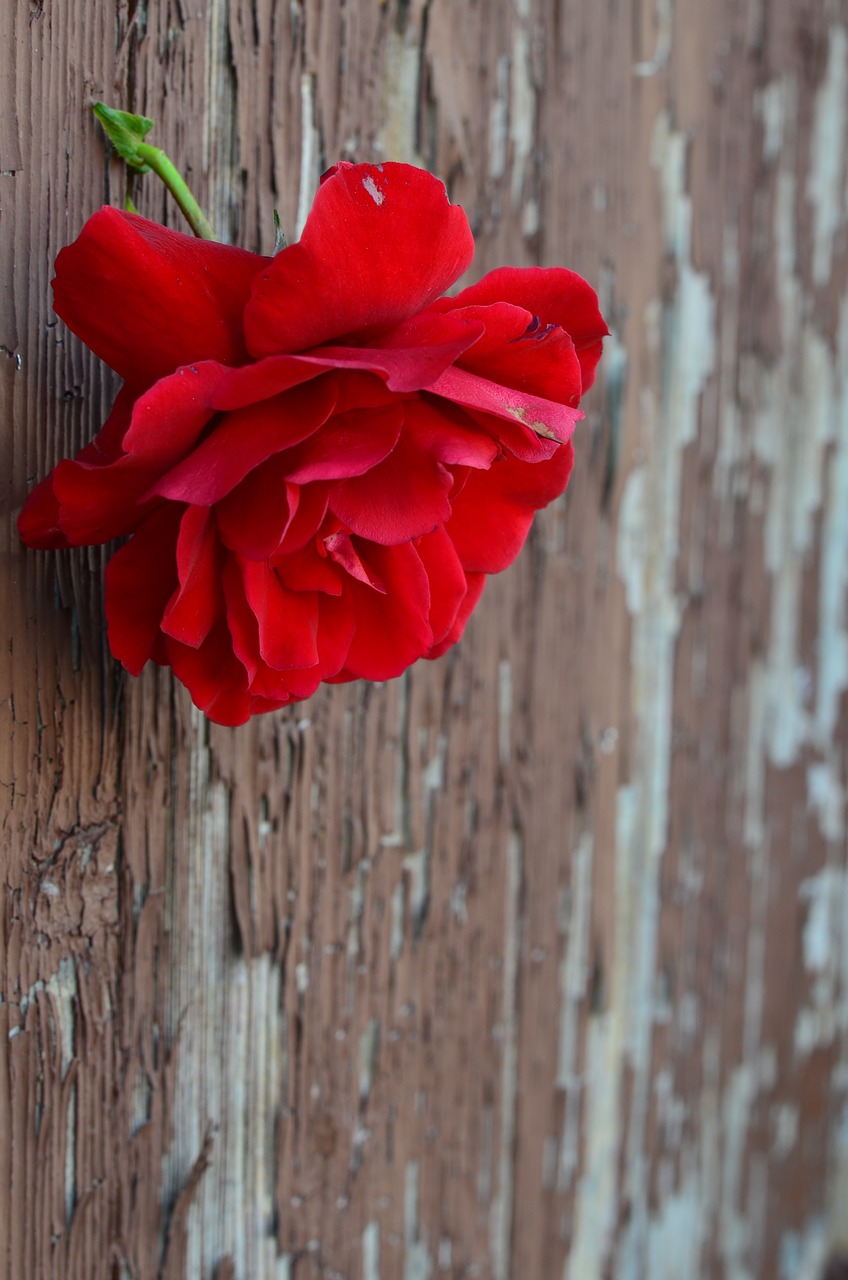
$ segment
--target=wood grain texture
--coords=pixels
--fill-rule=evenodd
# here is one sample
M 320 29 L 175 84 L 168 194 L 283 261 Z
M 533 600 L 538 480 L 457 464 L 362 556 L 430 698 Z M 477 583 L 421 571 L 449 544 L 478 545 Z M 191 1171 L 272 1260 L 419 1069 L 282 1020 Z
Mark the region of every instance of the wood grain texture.
M 836 1280 L 848 1254 L 848 887 L 845 815 L 848 651 L 848 339 L 846 244 L 848 26 L 833 0 L 605 0 L 588 6 L 551 0 L 346 0 L 16 0 L 0 7 L 0 465 L 3 645 L 0 655 L 0 781 L 4 894 L 0 935 L 0 1277 L 18 1280 L 424 1280 L 441 1276 L 503 1280 Z M 89 113 L 97 98 L 147 113 L 226 240 L 270 252 L 276 207 L 290 236 L 301 226 L 321 170 L 338 158 L 410 160 L 434 169 L 466 209 L 478 240 L 473 277 L 502 262 L 571 265 L 597 284 L 614 332 L 578 438 L 576 474 L 566 497 L 539 517 L 519 563 L 490 584 L 459 648 L 389 684 L 344 686 L 234 731 L 208 725 L 162 671 L 127 680 L 108 658 L 102 633 L 102 550 L 43 555 L 19 547 L 13 521 L 32 482 L 91 436 L 110 406 L 115 381 L 51 315 L 49 283 L 54 256 L 102 202 L 122 202 L 126 176 L 105 154 Z M 140 211 L 177 226 L 175 212 L 150 179 L 131 183 Z

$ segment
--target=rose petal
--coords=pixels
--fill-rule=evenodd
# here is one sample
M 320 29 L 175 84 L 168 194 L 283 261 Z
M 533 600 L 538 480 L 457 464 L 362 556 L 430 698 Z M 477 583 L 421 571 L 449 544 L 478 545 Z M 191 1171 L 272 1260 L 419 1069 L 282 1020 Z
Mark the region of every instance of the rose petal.
M 53 487 L 53 474 L 52 472 L 35 486 L 28 496 L 17 518 L 18 533 L 23 543 L 33 549 L 65 548 L 71 545 L 60 526 L 60 506 Z
M 303 594 L 285 589 L 273 567 L 253 561 L 243 561 L 241 567 L 246 599 L 257 620 L 259 651 L 262 660 L 276 670 L 314 667 L 319 657 L 316 645 L 316 636 L 318 617 L 318 602 L 316 593 L 311 592 Z
M 582 379 L 580 363 L 571 338 L 565 330 L 555 324 L 546 324 L 523 308 L 506 303 L 496 303 L 486 306 L 467 307 L 452 313 L 485 325 L 485 334 L 458 361 L 459 367 L 502 385 L 529 392 L 542 398 L 577 406 L 581 395 Z
M 320 549 L 313 544 L 307 544 L 304 548 L 291 554 L 274 558 L 273 564 L 285 588 L 294 592 L 317 592 L 338 596 L 342 593 L 343 588 L 342 575 L 330 557 L 322 554 Z
M 318 483 L 300 487 L 296 508 L 276 553 L 277 556 L 288 555 L 301 549 L 315 536 L 324 523 L 327 509 L 329 485 Z
M 486 470 L 500 451 L 489 430 L 478 428 L 472 416 L 447 401 L 424 399 L 405 403 L 406 434 L 422 452 L 448 466 L 465 466 Z
M 123 451 L 136 463 L 143 463 L 162 468 L 172 465 L 192 448 L 203 429 L 214 413 L 213 397 L 228 371 L 213 360 L 179 368 L 168 377 L 162 378 L 135 401 L 130 423 L 123 440 Z
M 438 658 L 454 645 L 461 637 L 468 621 L 479 600 L 486 582 L 487 574 L 470 572 L 466 574 L 467 584 L 467 590 L 451 626 L 447 632 L 439 642 L 435 644 L 425 656 L 432 660 Z
M 254 679 L 250 691 L 270 698 L 299 699 L 311 696 L 322 681 L 336 677 L 344 664 L 355 629 L 355 618 L 350 600 L 344 597 L 336 598 L 321 596 L 319 600 L 319 613 L 316 646 L 319 654 L 319 663 L 310 669 L 277 671 L 262 664 Z
M 130 424 L 123 435 L 122 446 L 127 451 L 113 461 L 101 462 L 92 446 L 87 446 L 77 460 L 60 462 L 52 474 L 52 491 L 58 507 L 58 523 L 66 545 L 95 545 L 132 532 L 157 504 L 148 489 L 163 468 L 173 464 L 191 448 L 212 415 L 207 403 L 210 389 L 218 383 L 223 373 L 220 366 L 211 362 L 178 371 L 169 378 L 163 378 L 135 401 Z M 101 459 L 115 450 L 115 438 L 100 455 Z
M 404 418 L 403 406 L 398 403 L 378 409 L 354 410 L 342 415 L 336 415 L 299 447 L 288 452 L 289 480 L 302 485 L 317 480 L 333 480 L 360 475 L 380 463 L 397 444 Z
M 539 435 L 529 427 L 524 426 L 518 421 L 511 422 L 501 417 L 468 408 L 461 410 L 456 405 L 457 410 L 464 413 L 471 424 L 487 433 L 489 437 L 505 450 L 522 460 L 534 464 L 552 457 L 561 446 L 557 440 Z
M 356 629 L 345 664 L 346 676 L 382 680 L 397 676 L 429 649 L 434 639 L 429 623 L 430 595 L 429 582 L 420 556 L 411 541 L 392 548 L 357 542 L 357 551 L 370 572 L 385 584 L 385 594 L 378 593 L 371 587 L 350 578 L 348 588 L 356 616 Z
M 303 388 L 295 388 L 275 398 L 227 413 L 202 443 L 151 487 L 150 494 L 202 505 L 211 505 L 221 500 L 252 470 L 271 456 L 300 442 L 321 426 L 331 414 L 335 401 L 333 382 L 321 380 Z
M 60 524 L 61 506 L 53 485 L 54 472 L 51 472 L 29 495 L 18 517 L 18 530 L 24 545 L 40 549 L 67 547 L 72 545 Z M 100 432 L 77 455 L 76 463 L 87 463 L 93 466 L 105 466 L 122 455 L 122 442 L 130 422 L 136 392 L 125 386 L 119 392 L 112 410 Z
M 252 682 L 260 666 L 259 643 L 259 623 L 247 600 L 241 562 L 237 556 L 231 555 L 226 558 L 222 575 L 222 583 L 226 604 L 226 619 L 232 642 L 233 651 L 245 673 L 248 683 Z
M 164 632 L 193 648 L 198 648 L 208 635 L 217 617 L 222 616 L 224 611 L 220 583 L 222 560 L 213 514 L 208 507 L 189 506 L 183 514 L 176 546 L 176 557 L 179 585 L 168 604 L 163 616 L 161 625 Z
M 227 547 L 249 559 L 264 560 L 277 550 L 297 507 L 300 493 L 299 486 L 288 484 L 288 467 L 285 455 L 276 455 L 250 473 L 214 507 L 220 536 Z
M 507 456 L 494 463 L 488 473 L 470 471 L 465 486 L 452 500 L 452 515 L 446 526 L 446 531 L 453 541 L 465 572 L 494 573 L 506 568 L 516 557 L 524 543 L 536 510 L 545 506 L 565 490 L 573 462 L 573 448 L 567 443 L 550 460 L 531 465 Z
M 510 422 L 516 422 L 543 437 L 551 438 L 563 443 L 570 439 L 577 422 L 584 416 L 580 410 L 512 388 L 503 386 L 462 369 L 452 368 L 440 376 L 427 390 L 427 394 L 437 395 L 461 405 L 491 414 Z
M 430 590 L 430 602 L 429 621 L 433 635 L 433 644 L 440 643 L 451 627 L 467 592 L 466 576 L 452 541 L 443 528 L 439 528 L 416 542 L 416 548 L 428 575 Z
M 299 356 L 285 355 L 269 357 L 237 368 L 227 369 L 212 399 L 212 407 L 222 411 L 230 411 L 268 400 L 295 387 L 311 381 L 333 370 L 333 362 Z
M 581 367 L 583 392 L 592 385 L 596 365 L 601 353 L 602 340 L 609 332 L 598 307 L 597 294 L 581 276 L 564 268 L 526 268 L 504 267 L 490 272 L 481 280 L 452 298 L 441 300 L 436 307 L 452 310 L 472 306 L 511 302 L 539 317 L 543 325 L 554 324 L 565 330 L 571 336 Z
M 397 395 L 389 389 L 383 377 L 373 371 L 336 369 L 328 377 L 332 378 L 337 394 L 335 413 L 340 414 L 357 409 L 380 408 L 397 403 Z
M 361 476 L 342 481 L 330 488 L 329 508 L 352 533 L 387 546 L 392 546 L 430 532 L 449 517 L 451 508 L 448 496 L 453 484 L 453 476 L 442 464 L 422 451 L 406 433 L 402 432 L 397 444 L 386 459 Z
M 374 575 L 373 571 L 363 562 L 349 533 L 341 530 L 323 539 L 329 557 L 352 577 L 383 594 L 387 593 L 385 583 Z
M 267 259 L 246 251 L 176 232 L 134 214 L 107 207 L 91 216 L 77 240 L 58 254 L 54 284 L 54 311 L 95 353 L 126 380 L 146 386 L 182 365 L 210 358 L 226 364 L 241 364 L 247 357 L 242 328 L 242 315 L 255 276 L 266 268 Z
M 133 675 L 138 675 L 152 654 L 159 632 L 163 611 L 178 584 L 175 549 L 183 508 L 166 505 L 149 516 L 132 538 L 112 556 L 105 570 L 105 610 L 110 648 L 114 656 Z
M 394 164 L 339 166 L 319 188 L 300 241 L 281 251 L 257 277 L 244 318 L 248 347 L 254 356 L 305 350 L 342 337 L 374 335 L 416 313 L 445 291 L 467 269 L 473 256 L 473 239 L 463 210 L 449 203 L 444 186 L 436 178 L 410 165 Z
M 280 702 L 263 704 L 250 696 L 245 670 L 234 653 L 232 639 L 227 626 L 220 621 L 198 649 L 191 648 L 170 637 L 166 637 L 167 659 L 176 676 L 187 688 L 195 704 L 211 721 L 228 726 L 236 726 L 244 723 L 260 710 L 267 711 L 284 704 Z

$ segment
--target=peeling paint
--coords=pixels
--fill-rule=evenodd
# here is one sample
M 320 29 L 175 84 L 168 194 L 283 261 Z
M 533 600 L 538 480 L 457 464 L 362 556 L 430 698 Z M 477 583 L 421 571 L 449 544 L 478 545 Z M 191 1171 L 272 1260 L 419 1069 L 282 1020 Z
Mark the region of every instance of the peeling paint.
M 830 277 L 835 235 L 845 225 L 846 211 L 845 174 L 846 126 L 848 115 L 848 35 L 842 26 L 831 26 L 827 43 L 828 53 L 826 73 L 817 96 L 814 125 L 811 137 L 811 157 L 807 183 L 807 196 L 813 206 L 814 230 L 813 279 L 816 284 L 824 285 Z
M 403 31 L 392 30 L 385 41 L 385 49 L 382 93 L 384 108 L 381 113 L 382 125 L 377 136 L 376 145 L 379 153 L 387 159 L 421 166 L 424 162 L 417 148 L 418 122 L 420 107 L 420 68 L 421 52 L 415 26 L 407 23 Z
M 632 780 L 618 791 L 616 890 L 616 954 L 610 986 L 610 1006 L 589 1040 L 588 1080 L 586 1173 L 578 1193 L 574 1245 L 567 1280 L 588 1275 L 604 1253 L 615 1216 L 619 1137 L 616 1118 L 624 1051 L 633 1073 L 624 1180 L 631 1214 L 621 1258 L 639 1257 L 638 1240 L 646 1240 L 650 1218 L 643 1158 L 651 1080 L 651 1037 L 658 1010 L 656 990 L 656 942 L 659 913 L 659 865 L 667 842 L 671 755 L 671 717 L 674 662 L 682 608 L 675 586 L 679 541 L 684 450 L 696 439 L 700 397 L 715 363 L 715 306 L 709 278 L 692 263 L 692 203 L 686 189 L 687 136 L 672 129 L 667 114 L 659 115 L 654 132 L 652 159 L 658 174 L 662 198 L 664 244 L 677 269 L 677 286 L 671 302 L 650 304 L 644 320 L 661 364 L 658 387 L 646 383 L 642 395 L 645 447 L 652 464 L 632 470 L 624 487 L 616 561 L 632 620 L 632 699 L 638 739 Z
M 674 5 L 674 0 L 655 0 L 655 7 L 657 19 L 657 33 L 655 50 L 653 56 L 648 60 L 637 63 L 632 70 L 636 77 L 651 77 L 663 69 L 667 64 L 671 53 L 673 33 Z
M 701 1259 L 705 1228 L 699 1182 L 693 1171 L 682 1180 L 681 1190 L 662 1198 L 658 1213 L 652 1220 L 648 1231 L 647 1263 L 643 1272 L 637 1265 L 625 1266 L 621 1273 L 621 1280 L 635 1280 L 641 1273 L 653 1280 L 679 1280 L 683 1277 L 695 1277 L 702 1274 Z
M 305 72 L 301 78 L 301 139 L 299 189 L 296 219 L 296 240 L 301 236 L 319 184 L 321 175 L 320 138 L 315 119 L 315 97 L 314 76 Z
M 845 837 L 845 808 L 846 802 L 845 791 L 839 778 L 835 764 L 831 762 L 819 762 L 808 767 L 807 774 L 808 804 L 817 817 L 819 828 L 826 841 L 837 843 Z
M 508 766 L 512 752 L 511 722 L 512 708 L 512 670 L 510 660 L 502 659 L 499 664 L 498 673 L 498 722 L 499 726 L 498 737 L 499 759 L 502 766 Z
M 825 1273 L 828 1254 L 828 1243 L 826 1225 L 821 1218 L 810 1223 L 804 1232 L 793 1229 L 785 1230 L 780 1243 L 779 1280 L 820 1280 Z
M 505 175 L 507 158 L 509 116 L 509 89 L 510 61 L 507 56 L 502 56 L 498 59 L 495 75 L 495 95 L 489 108 L 489 151 L 488 170 L 490 177 L 497 180 Z
M 534 147 L 536 119 L 536 95 L 532 74 L 530 33 L 526 24 L 530 13 L 529 4 L 524 0 L 517 0 L 516 6 L 517 12 L 524 21 L 516 24 L 514 32 L 510 76 L 509 138 L 512 162 L 510 185 L 511 200 L 514 208 L 520 208 L 525 198 L 529 166 Z
M 20 1002 L 25 1013 L 24 1000 L 29 1003 L 36 991 L 43 988 L 50 995 L 57 1025 L 62 1080 L 66 1077 L 74 1057 L 74 1052 L 78 991 L 76 967 L 71 956 L 65 956 L 60 961 L 57 969 L 44 984 L 38 983 L 29 996 Z
M 806 914 L 802 934 L 802 956 L 804 965 L 811 978 L 810 1001 L 797 1012 L 795 1030 L 795 1049 L 799 1057 L 806 1057 L 816 1048 L 830 1046 L 839 1033 L 848 1029 L 848 870 L 845 866 L 825 865 L 818 874 L 805 880 L 801 885 L 799 897 Z
M 493 1280 L 510 1280 L 514 1177 L 514 1146 L 516 1134 L 518 1096 L 518 997 L 522 863 L 522 846 L 518 833 L 512 832 L 508 842 L 506 863 L 507 881 L 503 952 L 503 992 L 501 1018 L 502 1036 L 500 1137 L 497 1164 L 497 1189 L 491 1209 L 490 1228 L 492 1271 Z
M 372 1221 L 366 1225 L 362 1235 L 363 1280 L 380 1280 L 380 1231 L 378 1222 Z
M 418 1161 L 411 1161 L 406 1166 L 404 1180 L 404 1263 L 403 1280 L 428 1280 L 432 1273 L 433 1264 L 426 1240 L 419 1235 L 419 1194 L 420 1166 Z
M 360 1101 L 366 1101 L 370 1094 L 378 1059 L 380 1040 L 380 1021 L 376 1018 L 370 1020 L 360 1037 L 359 1048 L 359 1095 Z
M 837 366 L 834 373 L 837 389 L 834 411 L 834 440 L 828 466 L 822 518 L 818 648 L 818 670 L 814 717 L 814 728 L 817 745 L 821 751 L 833 740 L 840 718 L 840 700 L 848 686 L 848 299 L 842 303 L 837 341 Z
M 560 931 L 567 939 L 560 968 L 560 986 L 561 996 L 558 1058 L 556 1084 L 565 1094 L 565 1107 L 556 1184 L 562 1190 L 568 1190 L 579 1169 L 581 1140 L 580 1121 L 583 1081 L 578 1062 L 579 1032 L 583 1004 L 588 990 L 593 840 L 591 833 L 586 832 L 581 837 L 571 859 L 572 883 L 566 910 L 561 909 Z

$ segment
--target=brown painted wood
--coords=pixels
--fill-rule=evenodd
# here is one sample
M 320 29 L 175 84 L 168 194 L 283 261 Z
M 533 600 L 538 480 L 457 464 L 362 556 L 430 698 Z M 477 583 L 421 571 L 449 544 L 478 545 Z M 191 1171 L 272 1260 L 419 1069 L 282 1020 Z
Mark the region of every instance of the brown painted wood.
M 848 34 L 844 9 L 829 0 L 627 0 L 623 3 L 261 0 L 21 0 L 0 6 L 0 416 L 3 506 L 0 731 L 4 898 L 0 936 L 0 1276 L 28 1280 L 303 1280 L 425 1278 L 835 1280 L 848 1250 L 848 934 L 845 824 L 848 536 L 846 229 Z M 269 251 L 276 206 L 290 235 L 302 220 L 320 171 L 339 157 L 412 159 L 443 175 L 479 240 L 475 275 L 501 262 L 571 265 L 597 283 L 614 332 L 581 432 L 569 495 L 539 518 L 520 562 L 490 585 L 460 647 L 384 686 L 341 686 L 236 731 L 209 727 L 162 672 L 127 680 L 104 652 L 100 550 L 48 555 L 22 551 L 13 521 L 32 482 L 100 425 L 115 382 L 51 316 L 50 263 L 102 201 L 122 201 L 125 174 L 107 161 L 88 108 L 99 97 L 149 114 L 226 238 Z M 141 211 L 177 225 L 174 211 L 150 179 L 132 184 Z

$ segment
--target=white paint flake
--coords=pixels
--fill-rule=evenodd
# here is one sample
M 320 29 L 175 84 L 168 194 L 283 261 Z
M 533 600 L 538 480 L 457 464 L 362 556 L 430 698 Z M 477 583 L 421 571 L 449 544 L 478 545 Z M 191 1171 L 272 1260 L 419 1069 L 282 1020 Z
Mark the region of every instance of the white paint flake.
M 647 1246 L 648 1262 L 644 1274 L 652 1280 L 680 1280 L 684 1277 L 695 1277 L 701 1274 L 700 1263 L 705 1228 L 698 1175 L 693 1171 L 683 1181 L 681 1190 L 668 1196 L 662 1200 L 658 1213 L 650 1224 Z
M 420 86 L 421 55 L 419 43 L 419 30 L 416 22 L 404 23 L 403 31 L 391 30 L 384 38 L 385 56 L 382 75 L 379 117 L 382 123 L 376 139 L 376 147 L 380 154 L 392 161 L 399 161 L 426 167 L 426 163 L 416 148 L 421 105 Z
M 489 115 L 489 152 L 488 167 L 490 178 L 500 179 L 506 172 L 508 143 L 509 113 L 509 90 L 510 60 L 508 56 L 502 55 L 497 62 L 495 78 L 495 95 L 490 106 Z
M 525 185 L 533 152 L 536 121 L 536 92 L 533 81 L 531 41 L 529 25 L 530 7 L 526 0 L 515 0 L 516 17 L 510 73 L 509 136 L 512 164 L 510 191 L 513 208 L 521 207 L 525 197 Z
M 362 1234 L 363 1280 L 380 1280 L 380 1229 L 377 1221 L 371 1221 L 366 1226 Z
M 367 175 L 362 181 L 362 186 L 366 192 L 378 207 L 382 206 L 385 200 L 385 195 L 379 188 L 371 175 Z
M 567 903 L 562 904 L 560 929 L 567 939 L 560 970 L 560 990 L 561 994 L 558 1059 L 556 1085 L 565 1093 L 565 1105 L 556 1184 L 560 1190 L 568 1190 L 579 1167 L 580 1155 L 580 1120 L 583 1079 L 578 1060 L 580 1022 L 589 983 L 589 952 L 591 921 L 591 886 L 593 841 L 591 833 L 586 832 L 581 837 L 571 859 L 572 880 Z
M 420 1236 L 419 1227 L 419 1193 L 420 1167 L 418 1161 L 411 1161 L 406 1165 L 404 1185 L 404 1263 L 403 1280 L 429 1280 L 433 1269 L 432 1259 L 425 1239 Z
M 655 0 L 657 31 L 655 51 L 651 59 L 635 64 L 633 70 L 634 75 L 640 77 L 652 77 L 664 68 L 667 64 L 670 56 L 672 44 L 674 11 L 673 0 Z
M 830 29 L 827 45 L 828 58 L 825 76 L 817 95 L 814 124 L 811 139 L 811 156 L 806 193 L 813 207 L 814 226 L 813 279 L 816 284 L 824 285 L 830 277 L 835 235 L 845 223 L 846 207 L 844 187 L 848 81 L 848 36 L 844 28 L 836 26 Z
M 315 120 L 315 98 L 314 75 L 305 72 L 301 78 L 301 155 L 298 203 L 296 218 L 296 239 L 300 238 L 320 182 L 320 139 Z
M 497 1190 L 491 1207 L 490 1234 L 493 1280 L 511 1280 L 511 1251 L 514 1183 L 514 1148 L 517 1119 L 518 1091 L 518 991 L 520 948 L 520 912 L 522 869 L 522 847 L 518 833 L 512 832 L 508 841 L 506 862 L 507 884 L 505 898 L 503 981 L 502 1008 L 501 1111 L 497 1160 Z
M 836 366 L 834 377 L 836 388 L 833 407 L 834 436 L 828 460 L 822 519 L 818 633 L 818 675 L 814 711 L 814 737 L 819 750 L 825 750 L 834 737 L 839 722 L 841 697 L 848 687 L 848 298 L 841 306 Z

